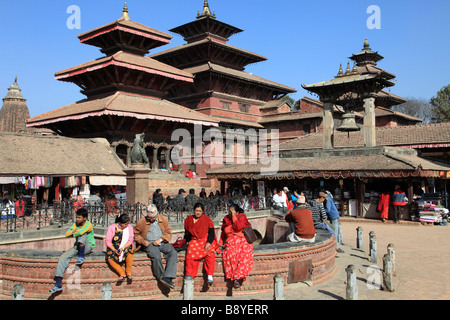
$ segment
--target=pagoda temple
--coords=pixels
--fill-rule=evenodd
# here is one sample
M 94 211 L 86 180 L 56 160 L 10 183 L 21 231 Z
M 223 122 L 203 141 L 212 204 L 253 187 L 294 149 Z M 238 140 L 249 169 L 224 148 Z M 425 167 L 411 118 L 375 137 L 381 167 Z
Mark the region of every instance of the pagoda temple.
M 287 86 L 268 80 L 245 71 L 246 66 L 268 60 L 263 56 L 228 44 L 229 37 L 244 31 L 240 29 L 220 21 L 210 9 L 208 1 L 204 0 L 203 12 L 197 14 L 197 18 L 193 21 L 170 30 L 170 31 L 180 35 L 188 43 L 150 56 L 155 59 L 173 66 L 195 75 L 194 82 L 187 86 L 182 86 L 173 87 L 169 90 L 170 100 L 210 116 L 218 120 L 221 128 L 229 127 L 236 128 L 264 128 L 259 122 L 264 106 L 269 103 L 296 90 Z
M 338 74 L 334 79 L 309 85 L 302 85 L 303 88 L 319 96 L 320 101 L 323 102 L 323 148 L 328 149 L 333 148 L 333 140 L 334 130 L 349 132 L 354 131 L 358 131 L 362 128 L 356 125 L 356 112 L 364 111 L 364 125 L 363 123 L 365 147 L 376 147 L 376 135 L 375 131 L 376 125 L 375 109 L 377 104 L 377 99 L 381 100 L 386 105 L 392 106 L 397 98 L 382 90 L 396 85 L 392 80 L 397 76 L 377 67 L 377 62 L 383 59 L 383 57 L 371 49 L 367 39 L 364 41 L 364 47 L 362 51 L 349 57 L 355 62 L 352 70 L 349 62 L 344 74 L 341 63 Z M 343 110 L 342 121 L 341 125 L 335 129 L 333 115 L 336 105 L 341 106 Z
M 14 83 L 9 87 L 7 95 L 3 99 L 3 105 L 0 111 L 0 132 L 18 132 L 22 130 L 26 127 L 26 123 L 30 116 L 29 110 L 26 103 L 26 99 L 22 96 L 21 90 L 17 82 L 17 78 L 16 76 Z
M 170 141 L 172 132 L 177 129 L 193 130 L 194 125 L 201 125 L 207 128 L 218 126 L 218 121 L 208 116 L 164 99 L 169 91 L 175 87 L 182 87 L 194 83 L 194 77 L 191 73 L 163 63 L 146 56 L 152 49 L 169 44 L 172 37 L 168 34 L 143 25 L 130 19 L 126 3 L 121 18 L 110 23 L 79 35 L 80 43 L 98 47 L 105 56 L 95 60 L 55 73 L 56 80 L 77 84 L 80 88 L 86 99 L 32 118 L 28 122 L 29 127 L 47 127 L 62 135 L 75 138 L 106 138 L 124 163 L 129 166 L 131 159 L 131 150 L 136 134 L 145 134 L 145 146 L 151 167 L 155 172 L 159 169 L 169 169 L 171 149 L 179 142 Z

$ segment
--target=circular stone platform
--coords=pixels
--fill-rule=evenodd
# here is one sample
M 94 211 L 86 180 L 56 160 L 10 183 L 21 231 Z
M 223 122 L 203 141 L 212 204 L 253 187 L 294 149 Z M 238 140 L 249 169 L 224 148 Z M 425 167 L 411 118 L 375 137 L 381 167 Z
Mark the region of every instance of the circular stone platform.
M 25 300 L 45 300 L 49 299 L 68 300 L 102 300 L 102 290 L 104 282 L 110 282 L 112 286 L 112 299 L 155 299 L 182 295 L 185 257 L 185 252 L 178 252 L 177 278 L 174 282 L 177 287 L 173 290 L 169 290 L 157 282 L 152 273 L 150 260 L 144 252 L 139 252 L 134 255 L 133 271 L 133 281 L 119 284 L 117 275 L 106 265 L 104 252 L 97 248 L 94 252 L 86 257 L 86 261 L 81 268 L 75 267 L 73 259 L 64 277 L 63 284 L 63 291 L 54 295 L 49 295 L 48 290 L 54 285 L 54 274 L 58 259 L 62 252 L 58 251 L 19 249 L 0 249 L 0 299 L 11 299 L 11 290 L 15 284 L 21 284 L 25 289 Z M 281 242 L 287 233 L 288 224 L 279 220 L 268 217 L 266 225 L 272 224 L 264 230 L 260 229 L 260 233 L 265 235 L 263 239 L 273 239 L 277 243 L 254 245 L 254 263 L 251 273 L 242 287 L 238 290 L 232 289 L 232 284 L 224 279 L 224 275 L 221 255 L 216 254 L 216 267 L 214 277 L 214 285 L 208 289 L 206 285 L 206 277 L 202 274 L 203 267 L 200 263 L 199 272 L 195 280 L 195 296 L 201 299 L 202 295 L 216 295 L 220 296 L 246 294 L 254 292 L 273 292 L 275 274 L 282 273 L 286 283 L 309 281 L 315 284 L 325 281 L 334 275 L 336 268 L 335 260 L 336 252 L 336 238 L 324 230 L 318 230 L 315 244 Z M 259 224 L 255 222 L 254 227 Z

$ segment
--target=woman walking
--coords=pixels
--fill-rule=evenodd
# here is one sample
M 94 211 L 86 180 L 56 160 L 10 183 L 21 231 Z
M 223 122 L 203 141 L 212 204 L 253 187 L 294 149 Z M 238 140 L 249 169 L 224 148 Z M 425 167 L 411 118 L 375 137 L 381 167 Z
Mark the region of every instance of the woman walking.
M 253 265 L 253 244 L 249 244 L 244 236 L 243 229 L 244 229 L 250 226 L 247 218 L 242 209 L 237 205 L 233 204 L 229 209 L 229 213 L 223 220 L 221 238 L 219 244 L 220 247 L 224 243 L 223 252 L 223 261 L 225 273 L 225 277 L 233 282 L 234 288 L 239 288 L 250 273 Z
M 116 271 L 122 281 L 128 278 L 128 280 L 132 280 L 132 272 L 133 256 L 134 252 L 133 248 L 134 234 L 132 226 L 129 224 L 130 220 L 129 215 L 123 214 L 116 218 L 116 223 L 110 226 L 107 232 L 106 241 L 107 250 L 106 257 L 107 262 L 114 271 Z M 125 261 L 125 272 L 121 265 Z
M 213 276 L 215 268 L 215 250 L 217 246 L 214 224 L 210 217 L 204 214 L 205 209 L 203 203 L 198 203 L 194 205 L 194 214 L 185 219 L 185 238 L 188 246 L 185 263 L 185 275 L 195 277 L 198 272 L 200 262 L 204 259 L 204 268 L 207 274 L 209 287 L 213 284 Z
M 383 223 L 387 220 L 388 220 L 389 211 L 390 201 L 390 195 L 388 191 L 386 189 L 380 196 L 378 206 L 377 208 L 380 213 L 380 219 L 381 219 Z

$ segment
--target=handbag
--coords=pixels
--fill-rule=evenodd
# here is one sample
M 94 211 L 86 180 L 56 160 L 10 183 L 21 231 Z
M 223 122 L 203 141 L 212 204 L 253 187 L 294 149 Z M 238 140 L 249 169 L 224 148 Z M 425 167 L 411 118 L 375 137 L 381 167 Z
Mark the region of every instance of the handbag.
M 243 229 L 243 233 L 248 243 L 251 244 L 257 240 L 258 238 L 255 232 L 251 226 L 250 224 L 247 228 Z

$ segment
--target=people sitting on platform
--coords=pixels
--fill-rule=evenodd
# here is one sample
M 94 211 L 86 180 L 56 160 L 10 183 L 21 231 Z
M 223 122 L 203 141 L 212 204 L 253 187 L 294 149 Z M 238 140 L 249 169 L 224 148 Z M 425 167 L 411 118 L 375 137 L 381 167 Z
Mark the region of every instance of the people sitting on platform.
M 326 212 L 323 203 L 325 199 L 325 198 L 320 196 L 319 194 L 315 194 L 312 199 L 307 202 L 307 208 L 311 210 L 315 229 L 323 229 L 329 231 L 332 235 L 336 236 L 334 232 L 328 224 L 324 222 L 327 218 Z
M 72 258 L 77 257 L 76 265 L 79 267 L 84 263 L 86 255 L 90 254 L 95 247 L 95 240 L 94 236 L 93 225 L 87 220 L 88 216 L 88 212 L 85 208 L 81 208 L 76 213 L 76 221 L 70 229 L 65 234 L 66 237 L 72 237 L 76 239 L 73 247 L 68 250 L 60 257 L 56 268 L 55 275 L 56 282 L 52 289 L 49 290 L 50 295 L 62 290 L 62 280 L 65 272 Z
M 249 243 L 248 242 L 243 232 L 244 229 L 250 226 L 250 224 L 242 208 L 236 204 L 232 204 L 229 209 L 228 215 L 224 217 L 222 224 L 220 240 L 218 246 L 223 248 L 222 254 L 225 277 L 226 279 L 231 280 L 235 289 L 240 288 L 250 273 L 253 265 L 254 256 L 253 255 L 253 244 Z
M 194 177 L 194 174 L 192 170 L 191 169 L 188 169 L 187 173 L 186 171 L 186 177 L 190 178 L 191 179 L 195 178 Z
M 333 229 L 325 221 L 327 218 L 326 210 L 323 204 L 326 199 L 325 195 L 317 193 L 312 200 L 308 201 L 307 207 L 312 211 L 313 217 L 314 225 L 316 229 L 321 229 L 326 230 L 329 232 L 337 239 L 336 235 Z M 344 251 L 338 247 L 338 242 L 336 239 L 336 248 L 338 253 L 343 253 Z
M 314 243 L 315 241 L 316 230 L 314 226 L 312 211 L 309 209 L 307 209 L 306 198 L 303 196 L 298 196 L 297 198 L 296 207 L 293 211 L 288 213 L 285 217 L 285 221 L 289 222 L 290 228 L 290 232 L 287 237 L 288 241 L 293 242 L 301 242 Z
M 184 224 L 185 228 L 185 238 L 188 245 L 185 262 L 185 275 L 195 278 L 198 272 L 201 260 L 204 260 L 204 266 L 207 276 L 207 282 L 210 287 L 213 283 L 213 276 L 215 269 L 215 252 L 217 244 L 214 224 L 210 217 L 204 214 L 205 210 L 203 203 L 198 203 L 194 205 L 194 214 L 187 217 Z
M 176 277 L 177 257 L 177 252 L 173 246 L 169 243 L 172 236 L 172 231 L 167 218 L 159 214 L 156 206 L 153 204 L 147 208 L 147 216 L 138 221 L 134 229 L 134 238 L 137 245 L 136 251 L 143 249 L 152 262 L 152 268 L 153 274 L 157 280 L 167 287 L 172 289 L 176 287 L 173 281 Z M 166 260 L 166 268 L 163 267 L 161 253 L 163 254 Z
M 133 256 L 134 252 L 133 248 L 134 236 L 133 228 L 130 224 L 130 216 L 123 214 L 116 218 L 115 223 L 111 225 L 108 229 L 105 242 L 107 247 L 106 256 L 106 260 L 109 265 L 119 276 L 119 281 L 124 281 L 125 279 L 132 280 L 132 274 Z M 125 272 L 121 265 L 124 261 L 125 265 Z

